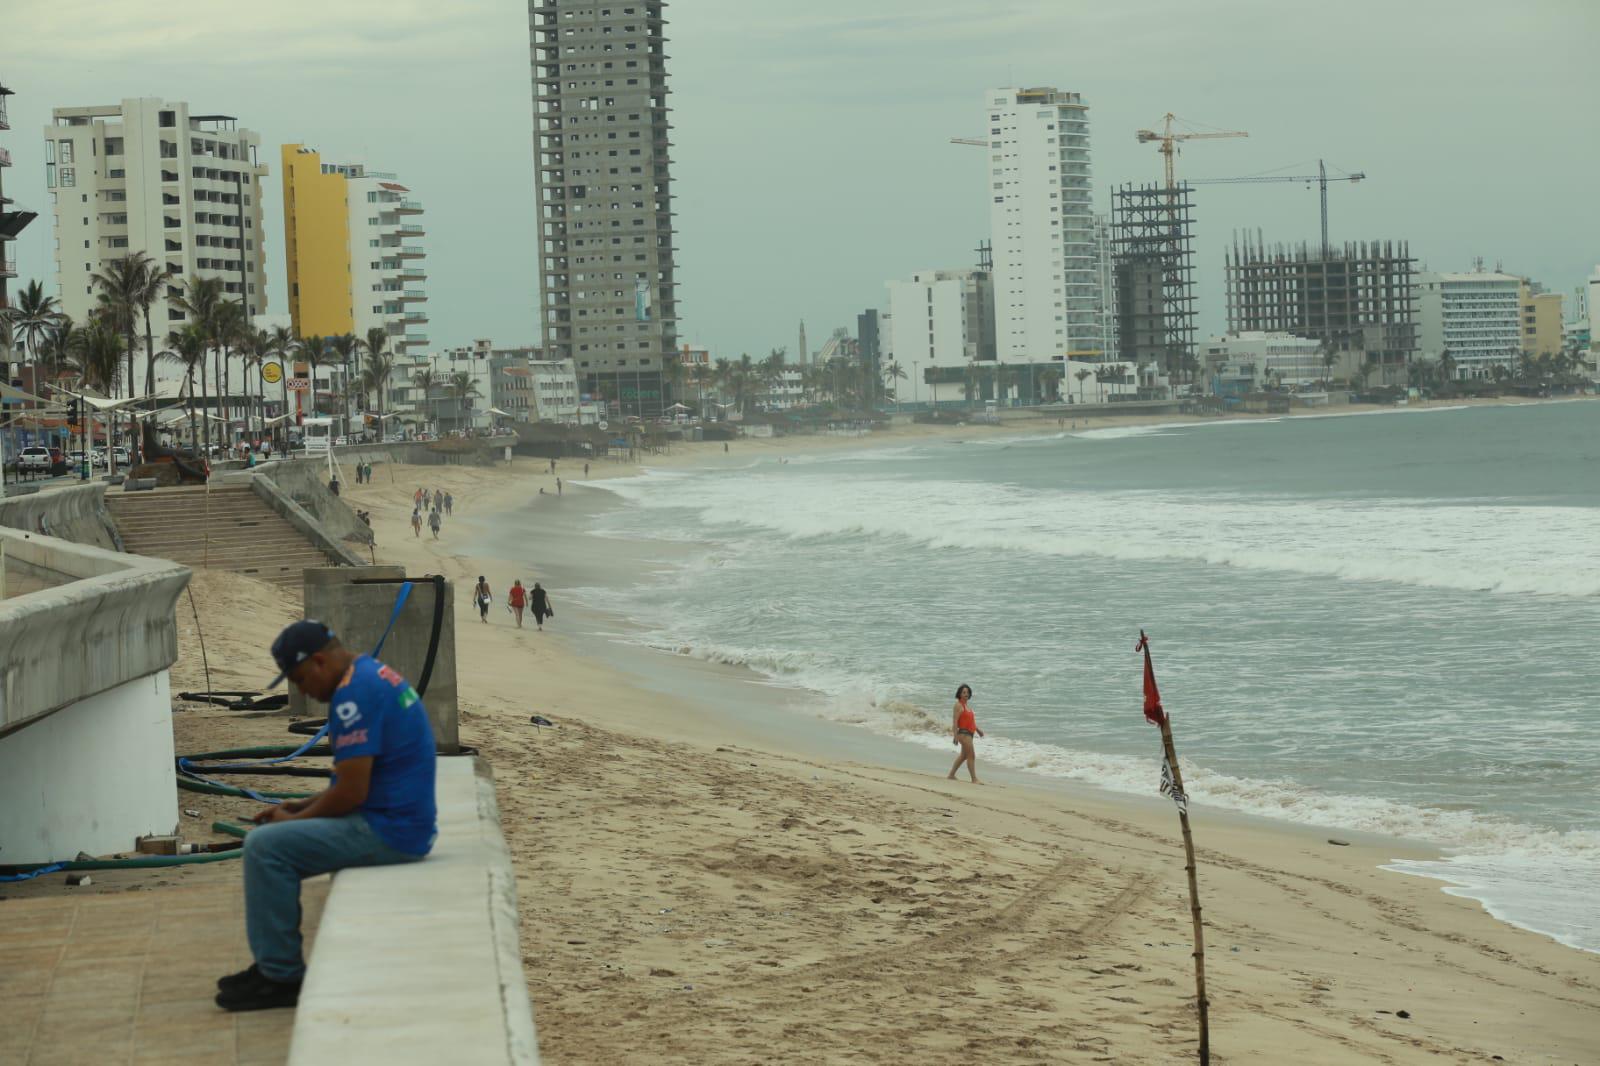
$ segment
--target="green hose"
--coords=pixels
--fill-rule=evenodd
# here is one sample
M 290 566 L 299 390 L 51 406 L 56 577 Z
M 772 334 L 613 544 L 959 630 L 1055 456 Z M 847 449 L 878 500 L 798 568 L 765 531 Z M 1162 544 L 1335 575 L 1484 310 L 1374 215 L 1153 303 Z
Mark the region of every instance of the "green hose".
M 185 790 L 207 794 L 243 798 L 254 798 L 250 793 L 234 787 L 198 781 L 180 776 L 176 779 L 178 786 Z M 298 792 L 284 792 L 264 791 L 256 794 L 273 799 L 298 799 L 311 797 L 316 793 Z
M 219 820 L 213 822 L 211 827 L 213 831 L 243 839 L 249 831 L 247 827 Z
M 73 871 L 159 868 L 216 862 L 241 856 L 244 849 L 239 846 L 224 851 L 195 853 L 183 855 L 151 855 L 134 858 L 74 860 L 50 863 L 14 865 L 3 867 L 16 873 L 0 879 L 10 881 L 26 880 L 44 873 Z
M 193 761 L 211 761 L 223 759 L 262 757 L 278 757 L 290 755 L 299 750 L 297 746 L 259 746 L 239 748 L 185 755 L 183 758 Z M 302 754 L 310 756 L 330 755 L 330 749 L 323 745 L 309 750 Z

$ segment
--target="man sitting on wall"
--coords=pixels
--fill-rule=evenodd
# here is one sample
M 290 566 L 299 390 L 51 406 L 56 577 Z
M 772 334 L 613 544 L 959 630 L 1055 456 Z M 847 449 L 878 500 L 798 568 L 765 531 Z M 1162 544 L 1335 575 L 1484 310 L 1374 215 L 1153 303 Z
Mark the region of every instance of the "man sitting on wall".
M 328 740 L 336 771 L 330 787 L 314 796 L 273 805 L 252 818 L 257 825 L 245 838 L 243 861 L 248 943 L 255 961 L 247 970 L 218 980 L 217 1005 L 234 1012 L 296 1005 L 305 969 L 300 928 L 300 882 L 308 877 L 351 867 L 416 862 L 428 853 L 437 834 L 435 796 L 435 742 L 421 698 L 400 674 L 370 656 L 353 654 L 321 622 L 305 620 L 287 626 L 273 643 L 271 652 L 281 672 L 269 688 L 286 678 L 308 697 L 330 705 Z

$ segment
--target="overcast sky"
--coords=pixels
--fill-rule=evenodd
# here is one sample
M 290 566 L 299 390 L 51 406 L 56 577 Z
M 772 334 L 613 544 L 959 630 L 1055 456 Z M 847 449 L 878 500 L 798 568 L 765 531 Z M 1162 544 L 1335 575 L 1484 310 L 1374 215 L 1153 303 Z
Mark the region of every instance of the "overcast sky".
M 1187 177 L 1314 172 L 1317 158 L 1370 179 L 1331 190 L 1333 240 L 1403 238 L 1431 269 L 1467 270 L 1476 256 L 1570 294 L 1600 259 L 1600 132 L 1595 123 L 1600 0 L 1206 0 L 819 0 L 783 5 L 755 0 L 675 0 L 667 5 L 681 336 L 727 357 L 793 345 L 802 317 L 814 345 L 861 309 L 885 303 L 884 282 L 919 269 L 969 266 L 989 224 L 985 152 L 947 142 L 985 131 L 984 90 L 1003 85 L 1050 85 L 1082 93 L 1089 104 L 1098 210 L 1109 210 L 1109 186 L 1159 177 L 1159 155 L 1133 135 L 1168 112 L 1251 137 L 1192 144 L 1178 164 Z M 266 195 L 271 311 L 285 312 L 278 144 L 301 141 L 332 157 L 397 172 L 427 205 L 431 339 L 437 348 L 486 337 L 506 346 L 538 339 L 527 10 L 508 0 L 274 0 L 249 6 L 203 0 L 7 0 L 0 77 L 12 88 L 6 193 L 43 214 L 16 248 L 21 277 L 52 279 L 51 235 L 40 142 L 51 109 L 149 95 L 189 101 L 197 111 L 230 113 L 259 133 L 273 172 Z M 1319 221 L 1316 191 L 1288 184 L 1203 188 L 1196 199 L 1200 328 L 1222 328 L 1222 250 L 1235 230 L 1260 228 L 1269 240 L 1315 239 Z

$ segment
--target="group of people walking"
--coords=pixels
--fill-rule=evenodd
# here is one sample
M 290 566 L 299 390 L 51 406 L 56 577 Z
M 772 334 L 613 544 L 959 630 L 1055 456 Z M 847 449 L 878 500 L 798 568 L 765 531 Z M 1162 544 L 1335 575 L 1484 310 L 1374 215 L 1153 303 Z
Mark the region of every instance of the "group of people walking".
M 443 517 L 453 513 L 453 494 L 440 490 L 428 490 L 419 486 L 414 495 L 414 507 L 411 518 L 414 536 L 419 537 L 422 526 L 426 523 L 432 534 L 433 539 L 437 539 L 443 523 Z
M 555 617 L 548 593 L 536 580 L 531 589 L 524 587 L 520 579 L 515 579 L 507 595 L 507 607 L 514 617 L 517 628 L 522 628 L 524 611 L 531 611 L 537 627 L 541 632 L 544 620 Z M 480 612 L 480 621 L 486 624 L 489 608 L 493 601 L 493 595 L 485 576 L 480 575 L 473 592 L 474 602 Z
M 358 484 L 370 484 L 372 481 L 372 464 L 365 462 L 358 462 L 355 466 L 356 479 Z

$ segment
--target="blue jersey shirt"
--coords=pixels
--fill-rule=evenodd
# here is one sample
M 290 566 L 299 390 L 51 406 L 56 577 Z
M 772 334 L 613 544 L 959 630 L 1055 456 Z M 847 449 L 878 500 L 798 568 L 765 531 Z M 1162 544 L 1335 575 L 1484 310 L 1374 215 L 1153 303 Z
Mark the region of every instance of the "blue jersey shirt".
M 436 745 L 421 697 L 397 671 L 363 654 L 355 662 L 330 701 L 329 740 L 335 764 L 354 757 L 373 756 L 369 791 L 359 809 L 380 839 L 396 849 L 416 856 L 428 853 L 437 834 L 435 793 Z

